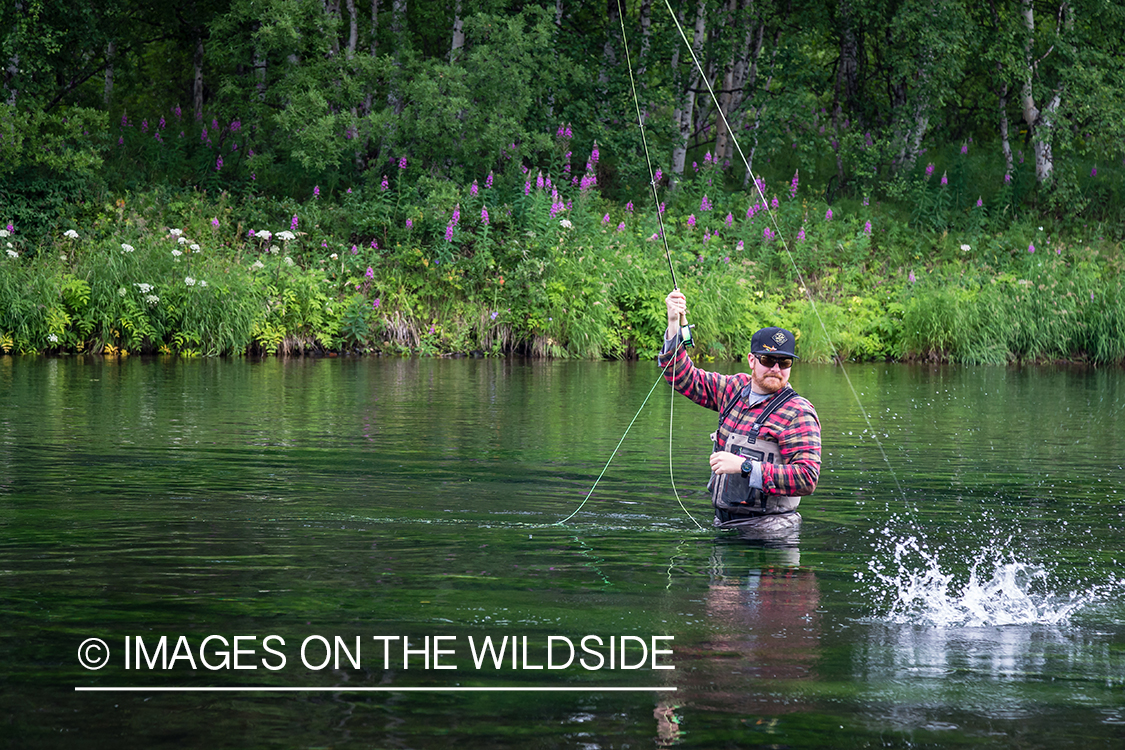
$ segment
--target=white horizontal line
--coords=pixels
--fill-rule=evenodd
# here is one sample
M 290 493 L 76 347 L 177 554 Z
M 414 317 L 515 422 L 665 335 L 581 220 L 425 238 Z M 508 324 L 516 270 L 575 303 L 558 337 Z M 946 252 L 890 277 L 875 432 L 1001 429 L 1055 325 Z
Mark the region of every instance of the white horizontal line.
M 545 686 L 509 687 L 398 687 L 390 686 L 368 687 L 348 687 L 344 686 L 322 687 L 269 687 L 265 686 L 231 687 L 174 687 L 164 686 L 150 687 L 128 686 L 104 687 L 77 687 L 73 688 L 77 692 L 591 692 L 675 692 L 678 688 L 661 686 L 635 687 L 577 687 L 563 686 L 557 687 Z

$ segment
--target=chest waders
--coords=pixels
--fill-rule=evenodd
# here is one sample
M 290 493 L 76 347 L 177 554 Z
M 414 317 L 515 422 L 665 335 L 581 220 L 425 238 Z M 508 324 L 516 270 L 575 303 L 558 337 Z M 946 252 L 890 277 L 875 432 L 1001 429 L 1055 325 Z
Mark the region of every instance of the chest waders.
M 799 505 L 800 497 L 769 494 L 758 488 L 749 488 L 748 479 L 738 474 L 728 474 L 716 475 L 713 471 L 708 485 L 718 520 L 724 522 L 761 516 L 788 514 L 794 512 Z M 765 463 L 776 464 L 781 463 L 780 445 L 774 440 L 759 436 L 760 432 L 767 419 L 789 400 L 797 395 L 793 389 L 787 386 L 775 396 L 771 402 L 756 419 L 746 434 L 729 434 L 725 447 L 718 444 L 719 429 L 711 435 L 715 451 L 722 449 L 737 455 Z M 739 394 L 721 414 L 719 424 L 720 430 L 727 416 L 742 398 Z

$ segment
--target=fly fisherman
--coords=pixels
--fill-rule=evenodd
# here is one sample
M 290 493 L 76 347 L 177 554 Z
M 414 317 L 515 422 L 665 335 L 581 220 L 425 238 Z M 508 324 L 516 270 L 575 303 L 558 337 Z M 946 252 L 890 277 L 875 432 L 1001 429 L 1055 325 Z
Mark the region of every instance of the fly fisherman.
M 748 362 L 751 372 L 728 375 L 700 370 L 691 361 L 682 345 L 681 321 L 686 319 L 686 298 L 675 289 L 666 298 L 668 326 L 658 363 L 663 367 L 675 358 L 664 374 L 675 390 L 700 405 L 721 413 L 717 431 L 711 435 L 713 450 L 710 457 L 711 477 L 709 484 L 717 529 L 736 529 L 743 535 L 753 537 L 777 536 L 796 529 L 802 518 L 796 510 L 802 496 L 813 493 L 819 476 L 821 457 L 820 423 L 813 405 L 788 386 L 793 361 L 798 359 L 794 351 L 795 338 L 790 331 L 774 327 L 764 328 L 753 334 Z

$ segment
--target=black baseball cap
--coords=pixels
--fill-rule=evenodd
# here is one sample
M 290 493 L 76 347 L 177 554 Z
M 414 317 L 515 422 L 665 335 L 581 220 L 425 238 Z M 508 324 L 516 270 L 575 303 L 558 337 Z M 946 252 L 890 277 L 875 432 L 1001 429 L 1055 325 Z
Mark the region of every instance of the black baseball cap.
M 777 327 L 767 327 L 759 330 L 753 334 L 751 344 L 751 355 L 800 358 L 794 352 L 796 338 L 791 331 Z

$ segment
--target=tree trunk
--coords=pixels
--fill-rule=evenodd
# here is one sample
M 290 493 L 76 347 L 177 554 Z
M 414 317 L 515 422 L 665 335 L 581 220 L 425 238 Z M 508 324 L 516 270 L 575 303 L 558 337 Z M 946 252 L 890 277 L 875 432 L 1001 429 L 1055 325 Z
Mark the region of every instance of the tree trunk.
M 193 111 L 196 119 L 201 120 L 203 116 L 203 70 L 204 52 L 203 29 L 196 26 L 196 41 L 193 62 Z
M 1009 180 L 1014 166 L 1009 134 L 1009 121 L 1007 113 L 1007 109 L 1009 88 L 1006 82 L 1002 86 L 998 96 L 998 105 L 999 127 L 1001 138 L 1001 146 L 1005 161 L 1006 169 L 1005 175 Z M 998 65 L 998 70 L 1002 67 Z
M 1035 76 L 1036 63 L 1033 59 L 1032 46 L 1034 35 L 1034 13 L 1032 0 L 1023 0 L 1023 14 L 1024 22 L 1029 34 L 1025 49 L 1026 68 L 1022 94 L 1022 106 L 1024 120 L 1028 127 L 1034 149 L 1037 183 L 1042 184 L 1050 181 L 1053 171 L 1052 143 L 1054 124 L 1054 116 L 1061 101 L 1061 92 L 1056 91 L 1050 101 L 1041 110 L 1035 105 L 1032 83 Z M 1065 12 L 1065 8 L 1060 10 L 1060 15 Z
M 737 64 L 739 55 L 737 51 L 733 51 L 730 61 L 723 67 L 723 74 L 718 95 L 716 144 L 714 150 L 715 161 L 721 164 L 729 145 L 729 117 L 732 110 L 732 105 L 735 100 L 734 90 L 734 70 Z M 723 25 L 727 28 L 732 28 L 738 0 L 728 0 L 724 16 Z
M 641 41 L 638 56 L 638 65 L 636 76 L 639 85 L 643 88 L 647 88 L 643 79 L 647 66 L 648 57 L 651 47 L 652 5 L 652 0 L 641 0 L 639 11 L 639 24 L 641 31 Z
M 608 86 L 610 71 L 616 69 L 617 65 L 615 42 L 620 33 L 621 23 L 618 4 L 618 0 L 607 0 L 607 24 L 603 52 L 602 66 L 598 76 L 599 83 L 603 88 Z
M 105 71 L 103 101 L 106 107 L 110 105 L 114 83 L 114 67 L 115 45 L 111 40 L 106 46 L 106 59 L 107 61 Z
M 396 43 L 394 55 L 394 64 L 401 72 L 401 54 L 406 46 L 405 34 L 406 30 L 406 18 L 408 10 L 408 0 L 393 0 L 392 5 L 391 34 Z M 388 103 L 395 115 L 400 115 L 404 107 L 404 102 L 396 81 L 392 80 L 388 90 Z
M 751 93 L 755 88 L 761 51 L 763 47 L 765 24 L 760 22 L 756 27 L 749 24 L 743 42 L 743 52 L 735 67 L 732 87 L 738 92 L 733 99 L 731 106 L 736 112 L 732 122 L 732 127 L 737 132 L 741 131 L 746 115 L 745 102 L 751 98 Z M 724 159 L 733 157 L 733 152 L 728 148 L 728 152 L 719 156 Z M 751 2 L 747 0 L 747 10 L 751 7 Z
M 456 0 L 455 5 L 455 11 L 452 35 L 451 48 L 449 58 L 451 64 L 455 63 L 464 44 L 463 22 L 461 14 L 462 12 L 462 0 Z
M 347 59 L 353 59 L 355 55 L 358 43 L 359 30 L 358 25 L 358 17 L 355 0 L 346 0 L 346 6 L 349 16 L 350 21 L 348 42 L 346 50 Z
M 674 122 L 679 132 L 680 139 L 673 151 L 672 172 L 677 175 L 683 175 L 689 138 L 692 134 L 696 94 L 695 91 L 701 82 L 698 71 L 692 61 L 688 78 L 689 84 L 681 95 L 680 103 L 673 114 Z M 692 42 L 692 49 L 697 60 L 702 50 L 706 27 L 705 17 L 706 9 L 706 0 L 698 0 L 696 9 L 697 13 Z M 673 60 L 674 69 L 678 60 L 679 46 Z

